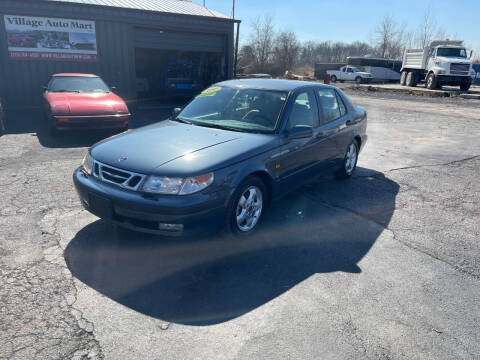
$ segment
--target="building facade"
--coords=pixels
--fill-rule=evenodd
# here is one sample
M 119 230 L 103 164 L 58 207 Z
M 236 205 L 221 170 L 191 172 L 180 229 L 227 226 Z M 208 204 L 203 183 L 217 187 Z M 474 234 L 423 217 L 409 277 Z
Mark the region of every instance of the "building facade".
M 51 75 L 55 73 L 92 73 L 100 75 L 108 85 L 116 87 L 116 92 L 127 100 L 134 100 L 156 96 L 166 85 L 165 76 L 185 77 L 184 72 L 192 70 L 197 83 L 203 88 L 212 83 L 233 77 L 234 51 L 234 21 L 226 16 L 185 0 L 0 0 L 0 94 L 8 108 L 39 108 L 42 104 L 42 86 L 46 85 Z

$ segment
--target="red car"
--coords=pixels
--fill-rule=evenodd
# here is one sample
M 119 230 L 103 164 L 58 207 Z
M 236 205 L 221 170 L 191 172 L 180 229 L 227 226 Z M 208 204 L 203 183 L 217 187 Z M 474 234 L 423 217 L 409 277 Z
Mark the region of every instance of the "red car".
M 130 114 L 127 106 L 123 100 L 112 91 L 98 75 L 86 74 L 65 73 L 53 75 L 44 93 L 44 98 L 46 102 L 46 116 L 50 132 L 53 134 L 63 131 L 82 129 L 128 129 L 128 123 L 130 118 Z

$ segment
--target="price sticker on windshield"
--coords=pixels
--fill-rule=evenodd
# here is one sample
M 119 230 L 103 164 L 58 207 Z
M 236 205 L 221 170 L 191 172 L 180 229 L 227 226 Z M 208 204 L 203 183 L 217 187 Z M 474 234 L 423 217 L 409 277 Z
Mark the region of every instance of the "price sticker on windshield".
M 199 94 L 196 98 L 205 97 L 210 97 L 215 96 L 218 92 L 222 90 L 222 87 L 216 86 L 218 87 L 211 87 L 206 89 Z

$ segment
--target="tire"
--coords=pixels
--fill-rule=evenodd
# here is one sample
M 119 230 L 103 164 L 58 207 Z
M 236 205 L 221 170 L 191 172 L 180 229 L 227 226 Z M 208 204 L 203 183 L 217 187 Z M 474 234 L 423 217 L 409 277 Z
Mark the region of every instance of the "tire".
M 261 179 L 255 176 L 249 176 L 238 186 L 231 198 L 227 208 L 226 225 L 227 232 L 238 237 L 244 237 L 249 236 L 257 230 L 264 214 L 267 203 L 268 195 L 265 185 Z M 247 202 L 251 196 L 253 196 L 250 204 Z M 244 214 L 242 220 L 242 213 Z
M 433 90 L 437 88 L 438 87 L 437 80 L 434 74 L 432 73 L 430 73 L 427 77 L 425 84 L 425 87 L 428 89 Z
M 358 75 L 355 79 L 356 84 L 361 84 L 363 81 L 363 79 L 359 76 Z
M 415 75 L 413 72 L 408 72 L 407 76 L 406 77 L 406 86 L 410 87 L 414 87 L 416 86 Z
M 357 140 L 353 140 L 347 148 L 345 156 L 343 161 L 342 166 L 334 175 L 339 179 L 346 179 L 352 176 L 356 168 L 357 163 L 358 159 L 358 154 L 359 148 Z
M 400 82 L 400 84 L 401 86 L 405 86 L 406 85 L 406 81 L 407 73 L 406 71 L 403 71 L 401 75 Z
M 334 75 L 332 75 L 330 79 L 331 81 L 331 82 L 335 83 L 337 81 L 337 77 Z
M 463 91 L 468 91 L 470 88 L 471 84 L 469 83 L 464 83 L 460 84 L 460 90 Z
M 59 132 L 56 127 L 52 116 L 47 113 L 46 112 L 44 117 L 45 121 L 45 125 L 49 135 L 54 137 L 58 136 Z

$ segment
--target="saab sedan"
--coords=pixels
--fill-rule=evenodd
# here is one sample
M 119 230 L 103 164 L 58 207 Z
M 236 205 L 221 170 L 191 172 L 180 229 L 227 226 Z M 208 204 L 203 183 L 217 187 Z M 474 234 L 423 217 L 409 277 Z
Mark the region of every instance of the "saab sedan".
M 359 153 L 366 143 L 367 114 L 364 108 L 354 105 L 342 91 L 332 86 L 308 82 L 266 79 L 245 79 L 221 82 L 205 90 L 182 109 L 175 109 L 170 119 L 118 135 L 100 142 L 89 149 L 80 167 L 74 172 L 73 179 L 83 206 L 92 213 L 117 225 L 133 230 L 166 235 L 184 235 L 203 230 L 223 228 L 237 236 L 249 235 L 258 229 L 265 212 L 272 201 L 325 173 L 332 172 L 339 178 L 348 178 L 354 173 Z

